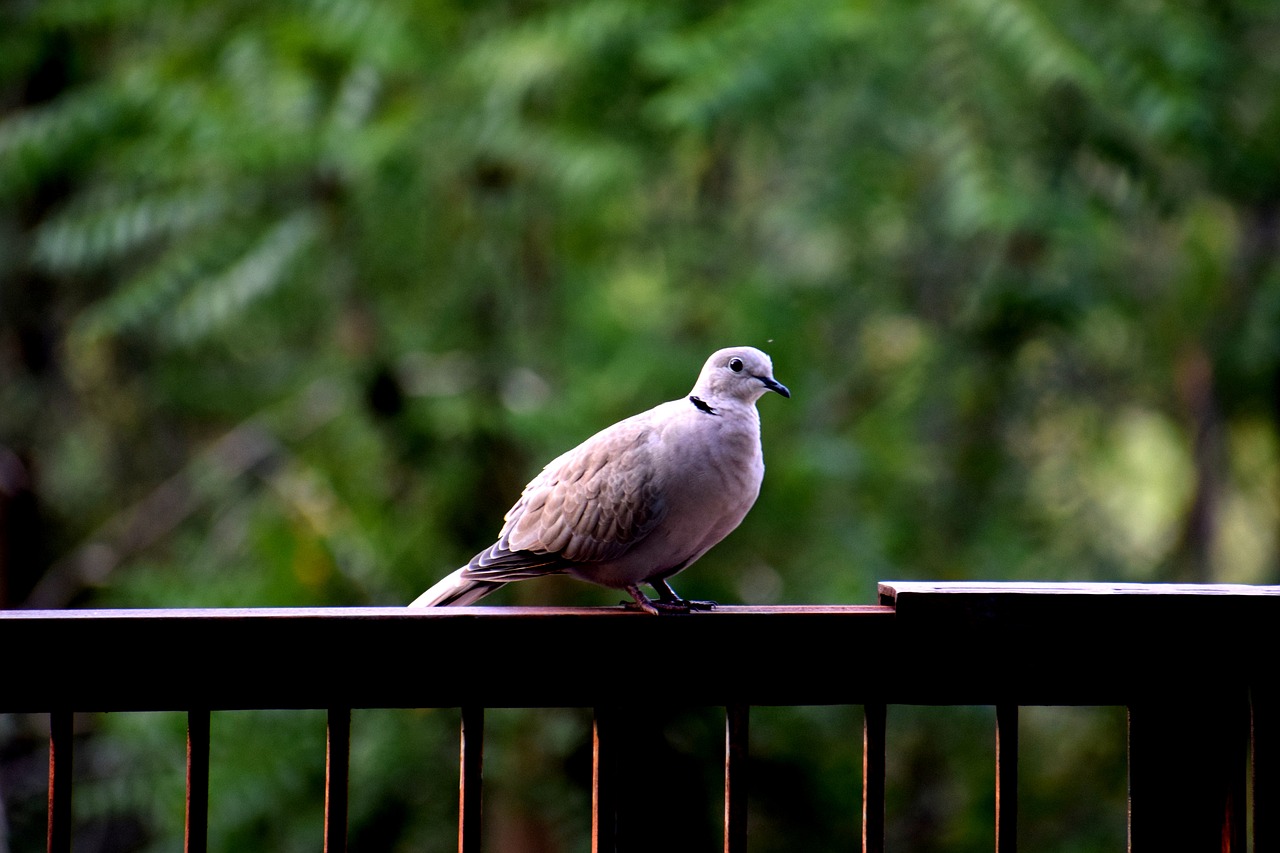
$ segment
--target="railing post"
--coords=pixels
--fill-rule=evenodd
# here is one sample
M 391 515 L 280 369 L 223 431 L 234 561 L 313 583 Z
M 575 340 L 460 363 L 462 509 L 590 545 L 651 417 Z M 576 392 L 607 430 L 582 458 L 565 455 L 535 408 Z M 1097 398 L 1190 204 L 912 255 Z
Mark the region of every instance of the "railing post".
M 186 812 L 184 834 L 184 853 L 204 853 L 207 849 L 209 778 L 210 714 L 208 710 L 188 711 L 186 802 Z
M 1246 841 L 1246 771 L 1248 747 L 1248 709 L 1242 697 L 1226 690 L 1211 699 L 1148 699 L 1129 707 L 1129 853 L 1175 850 L 1244 853 Z
M 463 707 L 461 713 L 459 803 L 459 824 L 458 847 L 459 853 L 480 853 L 482 834 L 482 787 L 484 736 L 484 709 L 480 707 Z
M 328 711 L 327 740 L 324 853 L 345 853 L 347 846 L 349 763 L 351 711 L 347 708 L 333 708 Z
M 996 750 L 995 847 L 996 853 L 1017 853 L 1018 771 L 1018 726 L 1019 710 L 1016 704 L 1003 704 L 996 707 Z
M 749 752 L 749 705 L 731 705 L 726 708 L 725 799 L 724 853 L 745 853 L 747 846 L 748 815 L 747 798 L 747 783 Z
M 864 853 L 884 853 L 885 831 L 886 741 L 886 706 L 883 702 L 864 705 L 862 849 Z
M 55 711 L 50 714 L 50 732 L 47 853 L 71 853 L 71 805 L 73 758 L 73 713 L 69 711 Z
M 1253 686 L 1251 693 L 1252 772 L 1253 776 L 1252 829 L 1254 853 L 1280 853 L 1280 689 L 1275 682 L 1258 680 Z M 1262 679 L 1271 675 L 1258 673 Z

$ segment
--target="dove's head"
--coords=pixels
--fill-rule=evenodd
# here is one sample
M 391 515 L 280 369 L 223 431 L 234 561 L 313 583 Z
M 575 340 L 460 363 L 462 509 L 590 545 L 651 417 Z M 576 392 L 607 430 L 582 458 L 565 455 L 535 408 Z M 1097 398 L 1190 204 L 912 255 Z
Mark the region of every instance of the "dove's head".
M 732 347 L 717 351 L 705 363 L 694 389 L 694 394 L 713 400 L 738 400 L 748 403 L 753 403 L 769 390 L 790 398 L 789 390 L 774 378 L 771 360 L 766 353 L 751 347 Z

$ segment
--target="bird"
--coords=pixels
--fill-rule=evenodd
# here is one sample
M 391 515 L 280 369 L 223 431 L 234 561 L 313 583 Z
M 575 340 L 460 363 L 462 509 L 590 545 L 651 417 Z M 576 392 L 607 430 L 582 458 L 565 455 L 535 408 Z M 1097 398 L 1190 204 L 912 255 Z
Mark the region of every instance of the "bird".
M 689 394 L 614 423 L 548 463 L 526 486 L 506 515 L 496 542 L 414 599 L 410 608 L 472 604 L 510 582 L 559 573 L 627 593 L 636 608 L 653 615 L 714 608 L 714 603 L 680 599 L 668 581 L 736 529 L 758 498 L 764 471 L 757 400 L 770 391 L 790 399 L 791 390 L 775 379 L 770 356 L 755 347 L 739 346 L 717 350 L 706 360 Z M 649 585 L 659 596 L 652 600 L 639 587 Z

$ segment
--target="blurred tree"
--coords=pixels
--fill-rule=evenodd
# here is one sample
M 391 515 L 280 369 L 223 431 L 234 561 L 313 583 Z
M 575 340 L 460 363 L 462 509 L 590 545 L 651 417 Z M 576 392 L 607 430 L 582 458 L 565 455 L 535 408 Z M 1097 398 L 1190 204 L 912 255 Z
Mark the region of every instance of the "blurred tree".
M 42 0 L 0 9 L 0 590 L 5 606 L 399 604 L 486 544 L 535 466 L 615 419 L 684 392 L 707 351 L 738 341 L 768 348 L 795 399 L 763 404 L 768 477 L 745 525 L 687 574 L 688 595 L 748 602 L 872 601 L 877 578 L 1276 581 L 1280 549 L 1280 179 L 1280 11 L 1266 3 L 883 2 L 746 0 L 735 4 L 586 0 L 574 4 L 295 0 L 283 3 Z M 449 787 L 413 775 L 415 757 L 448 753 L 452 719 L 429 712 L 410 718 L 373 714 L 363 727 L 370 789 L 353 809 L 353 833 L 373 850 L 448 846 L 437 819 Z M 266 714 L 224 720 L 228 785 L 256 767 L 263 786 L 228 805 L 214 849 L 240 847 L 270 820 L 273 847 L 314 846 L 313 760 L 291 751 L 267 767 L 251 745 L 270 726 L 291 742 L 315 736 L 315 720 Z M 495 725 L 495 742 L 541 779 L 505 791 L 495 811 L 550 850 L 580 847 L 585 829 L 544 801 L 581 802 L 572 771 L 587 735 L 568 711 Z M 151 850 L 171 846 L 181 821 L 123 760 L 99 784 L 96 812 L 140 821 Z M 901 771 L 915 812 L 952 787 L 925 770 L 972 725 L 913 714 Z M 755 729 L 781 779 L 850 735 L 843 724 L 799 718 Z M 951 799 L 919 846 L 983 847 L 985 803 Z M 617 595 L 556 580 L 510 586 L 496 601 L 612 603 Z M 106 753 L 181 742 L 177 727 L 111 718 Z M 787 850 L 789 797 L 766 787 L 763 843 Z M 1081 850 L 1105 846 L 1084 816 L 1054 837 Z M 1115 743 L 1106 741 L 1096 808 L 1114 806 Z M 717 740 L 692 722 L 680 756 Z M 847 814 L 826 780 L 814 806 Z

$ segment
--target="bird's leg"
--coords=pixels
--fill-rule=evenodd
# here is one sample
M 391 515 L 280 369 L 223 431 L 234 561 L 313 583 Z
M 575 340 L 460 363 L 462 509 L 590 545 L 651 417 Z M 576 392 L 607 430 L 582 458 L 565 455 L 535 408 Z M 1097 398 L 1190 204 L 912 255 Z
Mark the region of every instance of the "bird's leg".
M 645 612 L 655 615 L 659 615 L 661 611 L 657 605 L 641 592 L 637 585 L 630 585 L 625 587 L 626 592 L 634 599 L 634 605 Z M 630 603 L 624 602 L 629 607 Z
M 625 590 L 632 596 L 635 606 L 648 613 L 659 615 L 663 613 L 687 613 L 693 610 L 709 610 L 714 608 L 715 603 L 706 601 L 690 601 L 679 598 L 674 592 L 669 585 L 664 582 L 651 584 L 661 597 L 656 602 L 644 595 L 636 585 L 626 586 Z M 632 606 L 632 602 L 623 602 L 628 606 Z
M 659 595 L 658 607 L 665 606 L 669 608 L 682 611 L 697 610 L 713 610 L 716 606 L 716 601 L 686 600 L 679 597 L 665 579 L 656 579 L 648 582 Z

